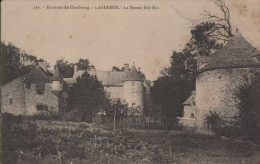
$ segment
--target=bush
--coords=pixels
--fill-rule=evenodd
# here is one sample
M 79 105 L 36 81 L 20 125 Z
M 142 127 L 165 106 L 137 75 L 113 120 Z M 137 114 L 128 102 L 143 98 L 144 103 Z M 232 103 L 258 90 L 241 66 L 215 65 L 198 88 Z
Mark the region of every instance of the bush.
M 25 148 L 30 149 L 30 143 L 35 137 L 37 133 L 37 128 L 35 124 L 31 123 L 30 122 L 26 128 L 26 129 L 20 125 L 23 121 L 23 117 L 21 116 L 15 116 L 11 114 L 5 112 L 2 116 L 2 151 L 3 151 L 2 155 L 3 159 L 3 163 L 16 163 L 16 160 L 18 156 L 17 151 L 18 151 Z
M 239 108 L 239 115 L 237 119 L 238 121 L 238 126 L 240 127 L 242 135 L 247 139 L 252 140 L 258 139 L 257 138 L 257 132 L 259 132 L 259 127 L 257 127 L 257 124 L 260 117 L 259 112 L 259 102 L 260 94 L 259 89 L 260 91 L 259 85 L 256 85 L 256 83 L 252 85 L 247 85 L 240 88 L 237 94 L 238 98 L 240 99 Z
M 206 124 L 207 124 L 209 129 L 210 129 L 217 134 L 216 135 L 220 136 L 224 136 L 234 138 L 240 138 L 246 140 L 251 140 L 256 141 L 259 136 L 257 135 L 259 132 L 259 127 L 257 127 L 257 125 L 259 118 L 259 93 L 258 93 L 260 89 L 258 85 L 252 84 L 254 85 L 246 85 L 242 87 L 238 90 L 237 95 L 238 99 L 240 100 L 238 108 L 239 110 L 238 116 L 232 118 L 231 117 L 229 121 L 222 118 L 220 115 L 215 112 L 210 112 L 208 116 L 206 118 Z

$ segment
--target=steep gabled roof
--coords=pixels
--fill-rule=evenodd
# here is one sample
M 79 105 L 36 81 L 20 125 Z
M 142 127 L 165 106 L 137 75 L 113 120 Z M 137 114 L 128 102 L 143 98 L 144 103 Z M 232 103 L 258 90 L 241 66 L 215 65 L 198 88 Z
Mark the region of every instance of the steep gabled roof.
M 123 80 L 124 80 L 126 76 L 126 72 L 122 71 L 102 71 L 92 70 L 88 72 L 90 73 L 89 74 L 93 76 L 96 76 L 98 80 L 102 82 L 102 85 L 123 85 Z
M 184 105 L 192 105 L 192 103 L 195 103 L 195 98 L 196 94 L 194 90 L 191 95 L 183 104 Z
M 35 68 L 31 70 L 28 74 L 25 75 L 25 82 L 34 83 L 40 82 L 47 83 L 52 82 L 51 77 L 52 79 L 53 74 L 49 72 L 42 69 L 41 67 L 37 66 Z
M 223 48 L 210 57 L 205 57 L 204 56 L 203 61 L 205 60 L 206 61 L 202 68 L 201 66 L 199 71 L 201 71 L 213 69 L 219 68 L 240 67 L 245 67 L 260 66 L 260 62 L 254 59 L 255 56 L 260 55 L 259 51 L 255 48 L 237 31 L 233 37 L 223 46 Z M 201 62 L 200 58 L 198 58 Z M 207 60 L 204 59 L 207 58 Z

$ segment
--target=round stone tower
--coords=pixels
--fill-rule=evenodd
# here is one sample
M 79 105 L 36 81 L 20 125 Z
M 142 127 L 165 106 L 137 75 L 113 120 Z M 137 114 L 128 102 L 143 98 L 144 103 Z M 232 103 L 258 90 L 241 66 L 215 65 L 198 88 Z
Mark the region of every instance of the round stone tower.
M 144 104 L 143 80 L 140 74 L 136 69 L 135 66 L 132 66 L 130 70 L 127 72 L 126 73 L 126 78 L 124 79 L 123 86 L 123 98 L 128 104 L 129 107 L 140 108 L 141 110 L 141 112 L 143 112 Z
M 238 99 L 237 94 L 240 87 L 246 84 L 250 84 L 257 72 L 260 72 L 260 52 L 258 51 L 249 43 L 244 39 L 238 31 L 228 42 L 223 48 L 211 57 L 198 57 L 198 73 L 196 77 L 196 105 L 197 111 L 196 124 L 196 128 L 207 129 L 206 118 L 210 111 L 218 113 L 221 117 L 228 121 L 232 121 L 232 117 L 238 115 L 238 104 L 240 100 Z

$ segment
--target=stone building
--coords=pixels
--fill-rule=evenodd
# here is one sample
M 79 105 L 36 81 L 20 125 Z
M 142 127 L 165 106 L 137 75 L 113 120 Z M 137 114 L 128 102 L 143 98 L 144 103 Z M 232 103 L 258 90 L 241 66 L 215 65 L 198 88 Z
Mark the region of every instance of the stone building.
M 7 112 L 16 115 L 32 115 L 42 113 L 47 113 L 45 112 L 56 114 L 61 110 L 62 95 L 64 95 L 63 84 L 63 80 L 60 75 L 58 68 L 50 72 L 47 68 L 47 62 L 39 62 L 38 66 L 37 66 L 28 73 L 15 79 L 2 87 L 1 102 L 2 111 L 3 113 Z
M 195 126 L 195 118 L 197 113 L 195 112 L 197 111 L 196 108 L 196 100 L 195 102 L 196 92 L 194 91 L 192 91 L 191 96 L 182 104 L 183 106 L 183 116 L 181 117 L 177 117 L 179 121 L 179 125 L 180 124 L 185 127 L 188 128 L 194 128 Z
M 196 109 L 195 105 L 196 105 L 195 101 L 195 97 L 196 95 L 195 91 L 192 91 L 192 93 L 190 97 L 183 103 L 183 118 L 188 118 L 195 119 Z
M 123 70 L 121 71 L 114 71 L 116 70 L 109 71 L 89 70 L 88 73 L 93 76 L 96 76 L 99 81 L 101 81 L 101 82 L 108 97 L 112 99 L 120 99 L 128 104 L 129 107 L 140 109 L 140 114 L 143 114 L 145 109 L 149 108 L 150 100 L 150 82 L 141 76 L 141 73 L 135 69 L 137 68 L 133 65 L 130 69 L 129 64 L 125 64 Z M 74 65 L 74 72 L 73 79 L 64 79 L 67 83 L 75 82 L 77 77 L 79 77 L 87 70 L 79 70 L 77 69 L 77 65 Z
M 237 33 L 227 42 L 222 49 L 212 56 L 208 57 L 198 57 L 198 72 L 196 78 L 196 113 L 195 111 L 196 127 L 199 128 L 206 128 L 205 119 L 209 112 L 213 111 L 219 114 L 223 118 L 227 120 L 232 120 L 232 117 L 238 115 L 238 106 L 239 100 L 237 96 L 237 92 L 240 87 L 246 84 L 251 84 L 252 80 L 257 73 L 260 73 L 260 51 L 255 49 L 239 32 L 235 32 Z

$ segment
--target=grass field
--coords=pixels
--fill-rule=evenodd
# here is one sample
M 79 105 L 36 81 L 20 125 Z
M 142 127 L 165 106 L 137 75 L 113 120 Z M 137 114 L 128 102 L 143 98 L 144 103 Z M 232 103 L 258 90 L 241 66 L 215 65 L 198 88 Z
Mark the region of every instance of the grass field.
M 150 131 L 149 133 L 140 132 L 120 131 L 121 130 L 113 131 L 104 127 L 91 124 L 70 122 L 52 121 L 22 121 L 21 123 L 13 122 L 4 128 L 5 134 L 3 137 L 3 156 L 4 158 L 3 163 L 40 164 L 58 164 L 105 163 L 158 163 L 174 163 L 201 164 L 220 163 L 218 164 L 242 163 L 255 164 L 260 163 L 260 146 L 249 142 L 229 139 L 194 135 L 185 132 L 177 133 L 171 133 L 170 137 L 164 133 Z

